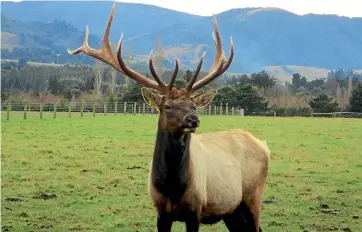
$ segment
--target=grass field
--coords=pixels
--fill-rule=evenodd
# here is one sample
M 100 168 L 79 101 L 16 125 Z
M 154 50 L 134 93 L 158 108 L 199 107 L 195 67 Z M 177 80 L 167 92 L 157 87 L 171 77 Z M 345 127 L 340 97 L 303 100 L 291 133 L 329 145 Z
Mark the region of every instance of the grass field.
M 62 117 L 55 119 L 48 117 L 42 120 L 35 118 L 22 119 L 14 117 L 7 121 L 2 118 L 2 231 L 141 231 L 156 231 L 156 216 L 147 193 L 147 175 L 155 138 L 157 116 L 141 116 L 108 115 L 97 117 Z M 244 128 L 267 142 L 272 152 L 268 182 L 263 196 L 263 200 L 273 200 L 271 204 L 263 204 L 261 224 L 265 232 L 324 231 L 362 231 L 362 121 L 357 119 L 285 118 L 242 117 L 224 116 L 202 116 L 199 133 L 235 128 Z M 223 223 L 211 226 L 202 226 L 200 231 L 227 231 Z M 185 231 L 183 223 L 175 223 L 172 231 Z

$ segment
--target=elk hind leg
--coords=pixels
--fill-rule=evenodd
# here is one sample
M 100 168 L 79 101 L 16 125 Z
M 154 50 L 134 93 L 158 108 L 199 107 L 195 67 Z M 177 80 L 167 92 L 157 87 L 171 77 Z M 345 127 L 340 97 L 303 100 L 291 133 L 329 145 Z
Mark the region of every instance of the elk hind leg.
M 255 232 L 256 230 L 254 220 L 254 218 L 252 214 L 245 203 L 246 202 L 242 202 L 233 212 L 232 214 L 228 215 L 225 216 L 223 220 L 225 224 L 229 231 L 230 232 L 242 232 L 240 231 Z
M 263 190 L 263 186 L 256 188 L 255 189 L 252 195 L 246 199 L 245 200 L 245 204 L 242 208 L 243 214 L 250 214 L 251 217 L 249 221 L 251 224 L 253 221 L 254 225 L 254 228 L 256 228 L 252 231 L 261 232 L 262 230 L 260 224 L 261 203 L 261 197 Z

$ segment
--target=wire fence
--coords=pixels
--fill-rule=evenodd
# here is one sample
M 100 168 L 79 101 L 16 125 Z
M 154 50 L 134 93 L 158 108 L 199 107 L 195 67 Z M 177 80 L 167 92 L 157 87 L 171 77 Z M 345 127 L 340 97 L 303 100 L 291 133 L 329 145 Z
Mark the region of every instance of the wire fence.
M 1 106 L 2 114 L 2 118 L 9 120 L 12 118 L 22 118 L 24 119 L 37 117 L 41 119 L 50 117 L 54 118 L 61 117 L 88 117 L 105 116 L 110 114 L 117 115 L 124 115 L 128 114 L 135 115 L 158 114 L 157 110 L 142 102 L 63 102 L 59 104 L 49 103 L 45 104 L 37 103 L 8 103 Z M 272 110 L 261 112 L 248 112 L 246 115 L 241 107 L 229 107 L 228 104 L 219 104 L 221 105 L 210 104 L 210 105 L 197 109 L 199 115 L 209 115 L 244 116 L 244 115 L 255 116 L 294 117 L 292 116 L 311 117 L 337 117 L 358 118 L 362 118 L 362 113 L 350 112 L 317 113 L 312 111 L 308 108 L 302 108 L 298 109 L 290 108 Z
M 69 102 L 59 104 L 49 103 L 45 104 L 35 103 L 9 103 L 2 106 L 3 115 L 1 116 L 9 120 L 14 117 L 21 117 L 24 119 L 38 117 L 41 119 L 45 117 L 51 117 L 55 118 L 60 117 L 72 117 L 76 116 L 80 117 L 91 116 L 96 117 L 96 116 L 112 114 L 116 115 L 129 114 L 135 115 L 139 114 L 143 115 L 148 114 L 158 114 L 157 110 L 144 103 L 132 102 Z M 232 116 L 244 114 L 244 110 L 239 108 L 231 107 L 227 105 L 209 105 L 205 107 L 197 109 L 199 115 L 227 115 Z
M 356 112 L 333 112 L 329 113 L 312 113 L 312 117 L 327 117 L 331 118 L 333 117 L 342 118 L 340 117 L 347 118 L 362 118 L 362 113 Z

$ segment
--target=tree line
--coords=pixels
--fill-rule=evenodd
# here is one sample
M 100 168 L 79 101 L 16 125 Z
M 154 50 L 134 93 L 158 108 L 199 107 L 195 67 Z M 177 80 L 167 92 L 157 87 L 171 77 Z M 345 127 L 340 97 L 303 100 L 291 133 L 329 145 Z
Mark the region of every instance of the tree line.
M 337 77 L 318 78 L 309 82 L 306 77 L 296 73 L 291 76 L 291 82 L 282 83 L 275 77 L 263 70 L 257 73 L 236 75 L 232 74 L 224 75 L 202 89 L 217 88 L 218 92 L 212 103 L 216 104 L 222 104 L 238 108 L 243 108 L 246 114 L 254 112 L 264 112 L 269 110 L 280 111 L 288 111 L 291 115 L 300 112 L 307 114 L 312 110 L 316 112 L 326 112 L 349 111 L 362 112 L 362 82 L 359 75 L 348 70 L 337 70 L 345 74 L 344 79 Z M 51 102 L 78 101 L 143 102 L 140 92 L 141 85 L 124 76 L 100 61 L 96 61 L 96 65 L 52 65 L 16 64 L 3 67 L 1 83 L 2 87 L 2 102 L 37 102 L 46 103 Z M 188 69 L 179 71 L 175 85 L 183 88 L 193 75 L 193 71 Z M 147 66 L 141 66 L 126 60 L 131 67 L 150 77 Z M 166 70 L 158 68 L 157 72 L 168 83 L 172 75 L 173 70 Z M 206 73 L 200 73 L 201 78 Z M 156 53 L 155 60 L 159 59 Z

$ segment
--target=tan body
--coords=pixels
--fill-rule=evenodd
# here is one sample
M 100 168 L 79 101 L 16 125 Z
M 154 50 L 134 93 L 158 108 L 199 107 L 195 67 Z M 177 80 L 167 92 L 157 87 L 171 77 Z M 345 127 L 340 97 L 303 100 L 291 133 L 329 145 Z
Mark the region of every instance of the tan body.
M 194 211 L 201 212 L 202 217 L 213 216 L 220 216 L 232 213 L 239 204 L 244 200 L 252 212 L 258 213 L 260 210 L 261 195 L 267 176 L 269 164 L 269 150 L 266 144 L 259 140 L 249 133 L 239 129 L 233 129 L 231 130 L 197 135 L 193 134 L 191 138 L 190 151 L 190 176 L 191 181 L 188 188 L 183 197 L 183 202 L 187 207 L 191 206 Z M 152 181 L 149 181 L 149 194 L 156 208 L 166 204 L 166 211 L 177 213 L 184 208 L 182 205 L 172 205 L 168 198 L 157 192 L 153 185 Z M 153 174 L 151 168 L 149 178 Z M 255 223 L 259 223 L 259 219 Z

